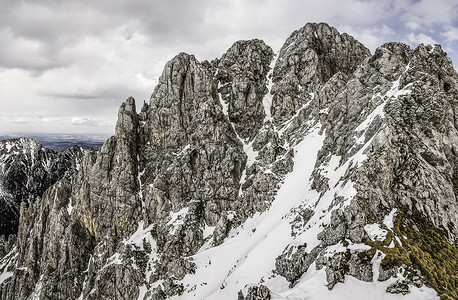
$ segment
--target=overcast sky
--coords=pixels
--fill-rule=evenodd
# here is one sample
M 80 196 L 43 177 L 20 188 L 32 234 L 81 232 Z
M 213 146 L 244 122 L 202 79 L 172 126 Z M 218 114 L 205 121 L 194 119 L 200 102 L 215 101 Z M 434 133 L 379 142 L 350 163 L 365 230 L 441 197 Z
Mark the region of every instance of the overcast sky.
M 0 0 L 0 134 L 11 132 L 44 133 L 113 133 L 119 106 L 127 97 L 134 96 L 140 109 L 144 100 L 148 101 L 165 63 L 179 52 L 194 54 L 199 60 L 219 58 L 236 40 L 261 38 L 277 52 L 289 35 L 309 22 L 325 22 L 352 35 L 372 51 L 385 42 L 400 41 L 415 47 L 420 43 L 440 43 L 457 66 L 458 62 L 458 0 L 291 0 L 222 0 L 218 1 L 190 0 L 177 1 L 139 0 Z

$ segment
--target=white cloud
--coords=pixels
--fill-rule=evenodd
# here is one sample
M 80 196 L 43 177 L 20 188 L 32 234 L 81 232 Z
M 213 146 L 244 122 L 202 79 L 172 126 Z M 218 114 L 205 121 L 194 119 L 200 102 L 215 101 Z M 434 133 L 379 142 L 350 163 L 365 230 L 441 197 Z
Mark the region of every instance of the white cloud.
M 455 21 L 458 14 L 458 3 L 453 0 L 412 0 L 408 1 L 393 1 L 393 5 L 400 11 L 401 15 L 400 17 L 407 22 L 414 22 L 423 26 L 430 26 L 434 24 L 449 24 Z
M 108 124 L 107 120 L 98 119 L 94 119 L 86 117 L 80 117 L 73 117 L 70 122 L 71 125 L 75 125 L 80 126 L 80 125 L 93 126 L 104 126 L 108 125 Z
M 414 21 L 409 21 L 406 23 L 406 27 L 409 29 L 413 31 L 419 30 L 421 27 L 421 25 Z
M 423 33 L 413 34 L 415 33 L 409 33 L 407 37 L 411 45 L 415 47 L 419 44 L 421 43 L 426 44 L 438 44 L 438 42 L 433 38 Z
M 0 66 L 7 68 L 17 68 L 35 71 L 42 71 L 46 69 L 57 67 L 63 63 L 59 62 L 55 59 L 51 59 L 48 54 L 48 47 L 43 43 L 39 41 L 30 39 L 23 37 L 17 37 L 8 29 L 0 30 L 0 39 L 2 46 L 0 49 Z
M 456 41 L 458 41 L 458 28 L 450 26 L 447 26 L 443 32 L 440 34 L 445 37 L 445 38 L 448 43 L 452 43 Z

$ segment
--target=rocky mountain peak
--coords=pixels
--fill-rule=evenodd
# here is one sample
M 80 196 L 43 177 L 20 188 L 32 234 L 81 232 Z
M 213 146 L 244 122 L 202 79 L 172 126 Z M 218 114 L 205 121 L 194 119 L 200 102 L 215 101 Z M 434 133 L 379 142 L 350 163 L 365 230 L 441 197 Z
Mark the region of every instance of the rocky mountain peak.
M 352 37 L 346 34 L 340 34 L 335 28 L 323 23 L 317 24 L 311 23 L 292 33 L 281 48 L 273 73 L 273 86 L 272 90 L 273 98 L 272 114 L 274 123 L 278 126 L 288 120 L 306 103 L 311 100 L 311 93 L 314 93 L 333 76 L 338 73 L 342 73 L 344 77 L 352 74 L 360 63 L 370 56 L 370 52 L 367 48 Z
M 218 60 L 200 62 L 192 55 L 181 53 L 168 62 L 148 104 L 137 115 L 134 99 L 130 98 L 119 109 L 116 132 L 99 151 L 87 154 L 75 176 L 52 185 L 32 207 L 22 207 L 17 247 L 8 246 L 0 263 L 0 298 L 5 299 L 187 299 L 242 299 L 351 298 L 347 290 L 369 299 L 376 293 L 383 299 L 392 299 L 392 293 L 407 294 L 414 299 L 456 298 L 457 242 L 457 167 L 458 127 L 456 122 L 458 77 L 450 61 L 440 47 L 420 45 L 414 50 L 401 43 L 383 44 L 373 55 L 355 39 L 326 24 L 313 23 L 293 32 L 277 55 L 261 40 L 238 41 Z
M 136 112 L 135 100 L 131 97 L 126 100 L 126 101 L 122 103 L 118 113 L 118 118 L 115 131 L 116 136 L 123 137 L 136 138 L 138 129 L 138 116 Z
M 155 90 L 152 94 L 149 109 L 145 118 L 146 128 L 150 136 L 149 141 L 153 147 L 169 148 L 178 149 L 190 142 L 190 137 L 194 135 L 198 127 L 202 126 L 202 121 L 210 116 L 217 116 L 221 111 L 221 107 L 214 107 L 217 101 L 216 92 L 216 84 L 212 81 L 213 75 L 208 68 L 196 60 L 194 56 L 183 53 L 182 52 L 166 64 L 164 71 Z
M 411 57 L 411 50 L 409 46 L 402 43 L 392 42 L 381 45 L 383 46 L 377 48 L 374 54 L 369 61 L 369 64 L 374 67 L 377 71 L 386 76 L 388 80 L 396 80 L 403 71 L 409 62 Z

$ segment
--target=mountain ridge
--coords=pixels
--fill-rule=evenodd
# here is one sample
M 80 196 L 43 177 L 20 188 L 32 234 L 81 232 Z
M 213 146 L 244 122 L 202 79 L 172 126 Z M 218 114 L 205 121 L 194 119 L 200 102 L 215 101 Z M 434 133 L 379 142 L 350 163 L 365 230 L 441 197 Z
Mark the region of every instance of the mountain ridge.
M 456 118 L 458 77 L 450 60 L 439 46 L 419 45 L 415 50 L 399 43 L 383 44 L 372 56 L 364 45 L 324 23 L 311 23 L 292 33 L 277 55 L 262 40 L 238 41 L 218 60 L 199 62 L 191 55 L 181 53 L 167 63 L 148 104 L 137 115 L 134 98 L 130 98 L 120 106 L 115 134 L 98 151 L 87 154 L 79 171 L 69 180 L 60 181 L 45 192 L 44 196 L 27 209 L 22 206 L 17 248 L 2 258 L 1 299 L 158 299 L 195 297 L 205 299 L 288 299 L 308 296 L 313 298 L 367 297 L 372 290 L 383 299 L 395 299 L 394 293 L 407 294 L 406 299 L 456 298 L 456 247 L 457 243 L 456 174 L 458 135 Z M 355 293 L 341 291 L 346 285 Z
M 34 139 L 26 138 L 18 138 L 14 139 L 0 140 L 0 199 L 1 217 L 2 223 L 0 227 L 0 236 L 5 236 L 7 239 L 10 234 L 16 234 L 18 227 L 20 202 L 25 202 L 26 204 L 34 202 L 39 197 L 41 197 L 45 190 L 62 178 L 70 178 L 72 173 L 76 171 L 86 151 L 76 146 L 60 151 L 56 151 L 43 146 Z

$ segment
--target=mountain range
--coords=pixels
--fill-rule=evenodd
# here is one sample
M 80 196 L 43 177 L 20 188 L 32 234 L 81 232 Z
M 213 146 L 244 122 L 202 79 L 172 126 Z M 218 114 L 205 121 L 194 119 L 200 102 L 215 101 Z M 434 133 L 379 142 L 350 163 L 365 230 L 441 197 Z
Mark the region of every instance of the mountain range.
M 354 38 L 324 23 L 310 23 L 292 33 L 277 53 L 259 39 L 235 42 L 218 60 L 200 62 L 192 55 L 180 53 L 167 63 L 149 102 L 138 113 L 134 98 L 128 98 L 120 107 L 115 132 L 98 151 L 87 151 L 72 176 L 64 176 L 27 205 L 22 200 L 17 236 L 2 243 L 0 265 L 0 299 L 17 299 L 457 299 L 458 218 L 457 207 L 458 177 L 458 77 L 451 61 L 439 45 L 419 45 L 415 50 L 404 44 L 395 42 L 382 45 L 373 54 Z

